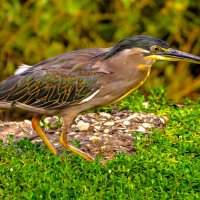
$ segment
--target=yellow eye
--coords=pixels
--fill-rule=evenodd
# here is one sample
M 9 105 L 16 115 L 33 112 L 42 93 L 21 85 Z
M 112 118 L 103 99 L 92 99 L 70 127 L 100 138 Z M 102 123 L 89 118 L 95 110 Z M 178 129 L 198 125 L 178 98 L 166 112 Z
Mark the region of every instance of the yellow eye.
M 156 55 L 157 52 L 161 50 L 161 48 L 159 46 L 155 45 L 150 48 L 151 52 L 155 53 Z

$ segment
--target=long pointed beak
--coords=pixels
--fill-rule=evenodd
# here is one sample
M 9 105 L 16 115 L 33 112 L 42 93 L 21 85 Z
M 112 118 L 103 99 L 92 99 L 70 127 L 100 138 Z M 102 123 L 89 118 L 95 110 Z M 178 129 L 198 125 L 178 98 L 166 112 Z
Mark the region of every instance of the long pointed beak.
M 187 53 L 177 50 L 171 48 L 169 49 L 168 50 L 168 51 L 156 54 L 160 57 L 158 59 L 162 60 L 175 61 L 184 61 L 200 64 L 200 57 L 192 54 Z

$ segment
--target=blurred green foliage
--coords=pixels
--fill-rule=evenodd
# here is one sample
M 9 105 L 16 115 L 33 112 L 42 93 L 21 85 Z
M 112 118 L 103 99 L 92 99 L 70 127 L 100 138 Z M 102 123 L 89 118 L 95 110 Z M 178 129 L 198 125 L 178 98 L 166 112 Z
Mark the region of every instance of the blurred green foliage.
M 139 1 L 133 0 L 86 0 L 82 1 L 78 0 L 42 0 L 38 1 L 32 0 L 1 0 L 0 19 L 0 66 L 1 74 L 0 81 L 11 75 L 19 65 L 23 63 L 31 65 L 50 57 L 69 51 L 82 48 L 97 47 L 107 47 L 112 46 L 117 42 L 126 37 L 142 34 L 154 36 L 167 41 L 172 47 L 198 55 L 200 55 L 200 42 L 199 38 L 200 32 L 200 2 L 187 0 L 163 0 L 159 1 L 143 0 Z M 167 88 L 166 96 L 173 99 L 180 100 L 184 97 L 196 98 L 199 96 L 200 80 L 200 66 L 181 62 L 177 63 L 159 62 L 154 66 L 150 77 L 141 90 L 146 93 L 149 86 L 154 88 L 161 85 Z

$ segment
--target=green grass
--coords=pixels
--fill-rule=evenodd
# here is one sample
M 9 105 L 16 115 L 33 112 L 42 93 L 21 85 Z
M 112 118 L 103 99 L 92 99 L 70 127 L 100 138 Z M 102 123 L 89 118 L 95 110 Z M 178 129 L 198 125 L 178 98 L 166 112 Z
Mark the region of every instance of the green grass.
M 154 134 L 147 136 L 134 132 L 133 134 L 140 138 L 136 142 L 136 149 L 137 153 L 129 157 L 119 153 L 114 160 L 108 161 L 106 166 L 102 166 L 98 159 L 92 164 L 83 160 L 78 156 L 70 156 L 65 152 L 59 156 L 53 156 L 46 148 L 31 143 L 26 139 L 15 144 L 6 146 L 0 145 L 0 199 L 88 199 L 162 199 L 200 199 L 200 161 L 199 157 L 200 149 L 200 123 L 199 119 L 200 113 L 200 98 L 194 102 L 188 99 L 185 100 L 186 107 L 179 107 L 175 105 L 169 100 L 164 100 L 164 92 L 162 88 L 151 90 L 151 95 L 147 99 L 137 91 L 133 93 L 134 97 L 130 96 L 118 104 L 119 109 L 127 109 L 160 115 L 166 115 L 169 119 L 169 121 L 164 129 L 153 129 Z M 142 102 L 149 101 L 149 108 L 144 108 Z M 105 108 L 108 112 L 110 108 Z

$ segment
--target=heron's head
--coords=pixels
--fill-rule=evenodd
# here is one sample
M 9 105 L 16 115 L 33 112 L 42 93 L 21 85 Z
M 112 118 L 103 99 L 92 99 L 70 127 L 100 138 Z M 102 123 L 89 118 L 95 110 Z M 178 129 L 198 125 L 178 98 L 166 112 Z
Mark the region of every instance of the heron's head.
M 136 53 L 136 54 L 140 53 L 139 54 L 147 59 L 150 59 L 155 61 L 159 60 L 174 61 L 179 61 L 181 60 L 200 64 L 200 57 L 171 48 L 169 46 L 167 43 L 159 39 L 154 38 L 149 36 L 137 36 L 135 37 L 127 38 L 123 40 L 118 43 L 107 53 L 106 58 L 108 58 L 124 50 L 129 49 L 131 50 L 132 54 Z

